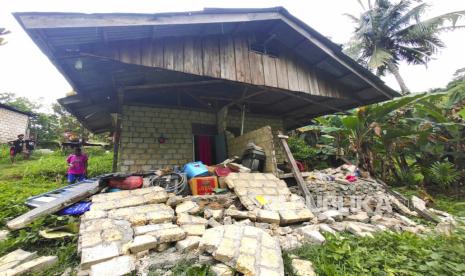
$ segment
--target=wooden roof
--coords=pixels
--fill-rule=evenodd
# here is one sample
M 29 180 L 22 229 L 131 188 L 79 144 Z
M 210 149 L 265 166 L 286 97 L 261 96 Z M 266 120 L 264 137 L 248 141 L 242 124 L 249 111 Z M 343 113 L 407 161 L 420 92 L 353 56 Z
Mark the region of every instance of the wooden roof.
M 116 111 L 116 91 L 120 89 L 131 90 L 125 101 L 177 106 L 184 105 L 214 111 L 224 105 L 247 103 L 251 112 L 279 116 L 288 121 L 287 127 L 295 127 L 305 124 L 312 117 L 349 109 L 358 106 L 386 100 L 399 95 L 373 74 L 342 53 L 341 48 L 290 14 L 282 7 L 262 9 L 206 9 L 196 12 L 149 14 L 117 14 L 43 13 L 16 13 L 15 17 L 34 41 L 68 80 L 79 95 L 58 100 L 94 133 L 111 129 L 111 113 Z M 233 35 L 242 33 L 253 34 L 263 41 L 271 41 L 291 51 L 293 55 L 341 89 L 343 96 L 337 97 L 307 93 L 295 89 L 275 87 L 266 83 L 249 83 L 207 74 L 195 74 L 167 67 L 147 66 L 143 63 L 110 57 L 104 51 L 116 43 L 131 41 L 162 40 L 169 37 L 203 37 Z M 76 68 L 77 61 L 84 67 Z M 266 94 L 258 92 L 266 90 Z

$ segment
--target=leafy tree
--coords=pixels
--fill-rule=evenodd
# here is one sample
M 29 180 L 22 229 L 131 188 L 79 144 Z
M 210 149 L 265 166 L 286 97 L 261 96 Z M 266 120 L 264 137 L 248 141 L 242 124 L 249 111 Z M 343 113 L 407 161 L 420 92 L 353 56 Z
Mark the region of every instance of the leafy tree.
M 6 42 L 5 38 L 1 37 L 3 36 L 10 33 L 9 31 L 8 31 L 4 28 L 0 28 L 0 46 L 6 44 Z
M 16 108 L 22 111 L 29 112 L 33 112 L 41 108 L 42 106 L 40 103 L 32 101 L 25 97 L 19 97 L 14 94 L 15 93 L 7 92 L 2 92 L 4 93 L 0 93 L 0 102 L 3 103 L 7 104 Z
M 398 98 L 388 102 L 366 106 L 353 110 L 347 114 L 329 115 L 314 119 L 315 124 L 298 129 L 298 132 L 307 134 L 329 148 L 337 148 L 336 153 L 332 152 L 327 153 L 348 160 L 355 160 L 355 164 L 361 169 L 390 183 L 395 183 L 399 185 L 415 185 L 422 183 L 429 187 L 452 188 L 458 188 L 465 178 L 465 79 L 460 80 L 456 79 L 448 85 L 448 89 L 440 91 L 406 96 Z M 335 139 L 319 139 L 324 136 L 331 136 Z
M 411 0 L 401 0 L 395 3 L 389 0 L 367 0 L 368 6 L 366 10 L 361 0 L 359 2 L 365 10 L 359 17 L 347 14 L 356 25 L 353 37 L 346 47 L 346 52 L 361 64 L 375 71 L 379 75 L 384 75 L 387 71 L 393 74 L 400 86 L 401 91 L 405 94 L 410 92 L 399 72 L 398 66 L 401 61 L 405 61 L 409 64 L 421 64 L 426 65 L 437 51 L 445 46 L 439 37 L 441 32 L 465 26 L 456 26 L 457 21 L 465 15 L 465 10 L 448 13 L 430 19 L 422 20 L 422 16 L 428 7 L 426 3 L 420 3 L 415 6 Z
M 52 108 L 58 119 L 58 124 L 57 131 L 61 136 L 66 132 L 73 132 L 78 134 L 85 140 L 89 139 L 90 133 L 88 130 L 84 128 L 80 122 L 60 105 L 56 103 L 52 104 Z

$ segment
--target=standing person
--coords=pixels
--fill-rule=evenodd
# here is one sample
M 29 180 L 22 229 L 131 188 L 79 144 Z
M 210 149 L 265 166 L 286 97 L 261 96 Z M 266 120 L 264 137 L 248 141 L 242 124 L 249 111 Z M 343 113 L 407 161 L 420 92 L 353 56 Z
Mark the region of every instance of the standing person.
M 24 134 L 21 134 L 17 136 L 18 139 L 9 142 L 10 146 L 11 144 L 10 151 L 10 158 L 12 164 L 13 162 L 14 164 L 16 155 L 21 153 L 22 151 L 23 153 L 24 141 Z
M 31 137 L 24 141 L 25 143 L 25 148 L 23 154 L 23 158 L 27 161 L 35 148 L 35 140 Z
M 88 158 L 84 153 L 83 155 L 81 148 L 77 147 L 75 150 L 74 154 L 69 155 L 68 159 L 67 157 L 67 162 L 69 166 L 68 171 L 68 181 L 69 183 L 73 183 L 77 181 L 81 181 L 85 179 L 87 170 Z

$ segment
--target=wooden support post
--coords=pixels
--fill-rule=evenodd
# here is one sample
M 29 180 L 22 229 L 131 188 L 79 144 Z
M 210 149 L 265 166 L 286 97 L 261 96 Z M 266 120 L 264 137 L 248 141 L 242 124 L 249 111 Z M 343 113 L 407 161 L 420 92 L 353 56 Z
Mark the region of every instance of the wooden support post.
M 307 207 L 311 210 L 316 209 L 316 206 L 312 196 L 308 189 L 304 179 L 300 171 L 297 166 L 296 162 L 292 154 L 288 145 L 287 140 L 290 137 L 283 135 L 280 131 L 278 137 L 280 139 L 286 156 L 291 165 L 291 168 L 297 183 L 302 193 L 304 194 Z
M 121 118 L 123 109 L 124 95 L 124 90 L 120 88 L 117 92 L 118 106 L 118 113 L 114 113 L 110 114 L 112 115 L 114 130 L 113 134 L 114 150 L 113 157 L 112 172 L 116 172 L 118 167 L 118 159 L 120 142 L 121 130 Z
M 224 106 L 218 111 L 216 116 L 217 118 L 217 126 L 218 134 L 224 133 L 226 131 L 227 127 L 227 120 L 228 110 L 228 106 Z
M 241 124 L 240 135 L 242 136 L 244 133 L 245 117 L 245 104 L 243 104 L 241 110 Z
M 117 172 L 118 164 L 118 158 L 120 141 L 121 131 L 121 116 L 118 114 L 112 114 L 114 122 L 114 129 L 113 136 L 114 148 L 112 170 L 112 172 Z

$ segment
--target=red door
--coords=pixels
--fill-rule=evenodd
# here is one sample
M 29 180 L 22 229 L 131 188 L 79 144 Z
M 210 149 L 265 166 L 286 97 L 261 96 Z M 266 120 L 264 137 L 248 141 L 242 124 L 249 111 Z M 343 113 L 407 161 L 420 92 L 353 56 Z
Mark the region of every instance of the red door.
M 212 157 L 212 147 L 213 149 L 212 140 L 212 136 L 201 135 L 197 135 L 196 139 L 197 141 L 197 156 L 198 160 L 195 161 L 201 161 L 205 164 L 208 165 L 212 165 L 213 162 Z

